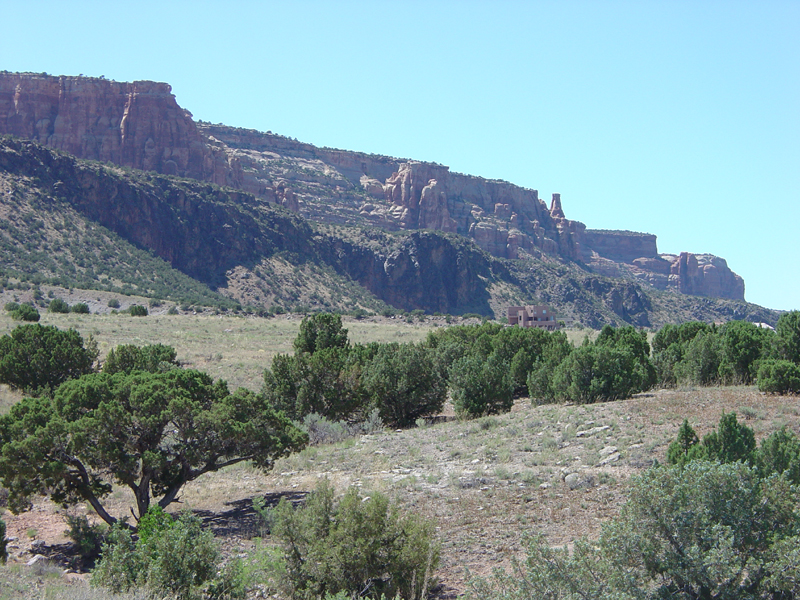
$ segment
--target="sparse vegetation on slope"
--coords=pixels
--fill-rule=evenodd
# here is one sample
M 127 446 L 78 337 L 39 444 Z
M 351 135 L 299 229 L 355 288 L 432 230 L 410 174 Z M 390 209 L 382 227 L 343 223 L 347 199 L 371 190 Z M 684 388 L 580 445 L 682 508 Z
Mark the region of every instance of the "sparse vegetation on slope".
M 249 194 L 191 180 L 77 160 L 34 144 L 6 137 L 0 140 L 0 209 L 4 229 L 0 230 L 0 254 L 4 262 L 0 282 L 4 287 L 49 284 L 86 289 L 97 289 L 231 309 L 243 304 L 279 309 L 358 310 L 383 311 L 388 305 L 405 310 L 459 314 L 501 314 L 508 304 L 540 300 L 552 304 L 561 314 L 594 328 L 609 323 L 648 326 L 689 319 L 747 319 L 775 323 L 778 313 L 745 303 L 657 292 L 633 282 L 608 278 L 588 272 L 583 266 L 558 259 L 505 260 L 492 257 L 462 236 L 430 231 L 391 234 L 372 227 L 312 225 L 297 216 Z

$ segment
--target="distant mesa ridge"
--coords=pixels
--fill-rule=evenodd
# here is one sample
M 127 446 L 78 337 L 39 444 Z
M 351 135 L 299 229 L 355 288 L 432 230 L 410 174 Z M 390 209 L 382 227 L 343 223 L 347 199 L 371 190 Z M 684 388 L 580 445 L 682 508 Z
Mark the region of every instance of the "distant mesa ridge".
M 566 218 L 559 194 L 553 194 L 549 209 L 536 191 L 505 182 L 456 173 L 444 165 L 314 146 L 274 134 L 193 121 L 191 113 L 178 105 L 169 84 L 146 81 L 126 83 L 97 78 L 2 72 L 0 76 L 0 132 L 31 140 L 82 158 L 204 181 L 245 191 L 269 202 L 279 204 L 311 220 L 337 224 L 372 225 L 391 230 L 429 229 L 468 236 L 481 248 L 502 259 L 555 256 L 584 264 L 598 274 L 631 279 L 664 291 L 744 301 L 744 280 L 730 269 L 724 259 L 708 254 L 658 254 L 655 234 L 587 229 L 583 223 Z

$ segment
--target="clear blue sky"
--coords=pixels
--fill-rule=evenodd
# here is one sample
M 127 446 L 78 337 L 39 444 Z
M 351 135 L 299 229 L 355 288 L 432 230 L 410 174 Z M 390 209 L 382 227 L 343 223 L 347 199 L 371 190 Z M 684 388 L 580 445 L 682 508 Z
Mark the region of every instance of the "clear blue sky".
M 629 229 L 657 234 L 660 252 L 709 252 L 723 257 L 746 281 L 746 299 L 771 308 L 800 310 L 800 1 L 632 1 L 472 2 L 468 1 L 338 2 L 27 2 L 1 0 L 0 69 L 105 77 L 121 81 L 145 79 L 170 82 L 179 103 L 199 119 L 279 133 L 315 144 L 439 162 L 456 171 L 505 180 L 538 190 L 543 199 L 559 191 L 567 215 L 594 228 Z

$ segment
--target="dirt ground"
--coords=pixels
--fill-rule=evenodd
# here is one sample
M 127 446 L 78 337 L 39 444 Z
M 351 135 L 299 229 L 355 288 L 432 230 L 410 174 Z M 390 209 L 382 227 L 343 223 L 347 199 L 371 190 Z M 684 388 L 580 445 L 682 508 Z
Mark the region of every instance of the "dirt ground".
M 385 492 L 407 509 L 434 520 L 442 546 L 442 559 L 438 574 L 441 598 L 452 598 L 464 591 L 469 576 L 489 574 L 494 567 L 507 568 L 514 557 L 524 557 L 525 537 L 532 533 L 544 534 L 552 545 L 564 545 L 581 536 L 597 537 L 604 522 L 618 514 L 631 478 L 657 461 L 664 462 L 666 449 L 685 417 L 701 437 L 715 427 L 723 412 L 734 412 L 754 430 L 759 440 L 784 425 L 800 433 L 800 398 L 765 396 L 752 387 L 660 390 L 627 400 L 591 405 L 560 405 L 532 406 L 528 399 L 519 399 L 510 413 L 460 423 L 449 410 L 433 423 L 402 431 L 386 431 L 327 445 L 314 446 L 278 462 L 271 472 L 264 474 L 243 463 L 188 484 L 178 502 L 169 508 L 175 512 L 188 508 L 197 512 L 214 531 L 228 555 L 246 556 L 261 529 L 251 499 L 262 495 L 272 505 L 285 496 L 297 503 L 325 477 L 341 492 L 355 485 L 367 496 L 373 489 Z M 28 512 L 19 515 L 3 514 L 12 541 L 9 547 L 12 563 L 25 563 L 38 553 L 50 556 L 66 567 L 80 568 L 65 537 L 65 511 L 42 499 Z M 107 500 L 112 512 L 119 516 L 130 514 L 131 499 L 126 491 L 117 488 Z M 69 514 L 90 514 L 85 506 L 72 507 Z

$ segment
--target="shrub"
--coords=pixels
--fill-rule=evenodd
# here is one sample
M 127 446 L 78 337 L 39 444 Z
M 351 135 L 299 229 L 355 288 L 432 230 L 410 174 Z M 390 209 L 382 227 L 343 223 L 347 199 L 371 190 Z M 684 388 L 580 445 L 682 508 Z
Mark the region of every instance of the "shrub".
M 139 305 L 134 304 L 129 307 L 128 311 L 131 316 L 140 317 L 148 316 L 148 311 L 146 307 Z
M 15 388 L 33 392 L 37 390 L 53 390 L 65 381 L 93 372 L 93 364 L 98 354 L 96 346 L 91 342 L 84 348 L 83 340 L 79 333 L 73 329 L 62 331 L 53 326 L 44 326 L 36 324 L 18 326 L 10 334 L 0 337 L 0 383 L 5 383 Z
M 133 345 L 119 345 L 111 350 L 105 360 L 102 368 L 103 372 L 111 374 L 121 372 L 129 373 L 136 370 L 146 371 L 154 373 L 171 369 L 179 366 L 176 357 L 176 352 L 174 348 L 161 344 L 155 344 L 141 347 Z
M 436 367 L 433 358 L 433 352 L 421 346 L 413 344 L 385 344 L 380 347 L 375 355 L 362 371 L 362 384 L 369 398 L 370 406 L 378 409 L 382 421 L 396 427 L 407 427 L 413 425 L 418 418 L 435 414 L 441 411 L 446 399 L 446 384 Z
M 89 306 L 85 303 L 77 303 L 70 307 L 70 312 L 80 314 L 90 314 Z
M 6 525 L 4 521 L 0 517 L 0 563 L 6 563 L 8 556 L 7 549 L 7 545 L 8 541 L 5 536 L 6 532 Z
M 800 590 L 797 577 L 800 570 L 800 555 L 797 551 L 799 518 L 795 510 L 798 492 L 783 476 L 761 479 L 755 469 L 743 463 L 724 464 L 697 460 L 682 467 L 656 466 L 633 480 L 628 499 L 617 517 L 604 527 L 599 540 L 590 542 L 584 539 L 575 542 L 573 551 L 550 547 L 542 537 L 534 537 L 530 542 L 526 563 L 514 563 L 513 573 L 497 572 L 492 580 L 477 579 L 472 582 L 470 598 L 493 598 L 498 600 L 579 599 L 731 599 L 748 598 L 769 599 L 794 598 Z
M 137 582 L 145 568 L 144 562 L 136 551 L 136 546 L 132 536 L 132 530 L 123 522 L 118 522 L 112 526 L 101 549 L 101 558 L 92 572 L 91 585 L 106 588 L 115 593 L 127 591 L 136 586 Z
M 727 463 L 739 461 L 752 463 L 756 446 L 754 431 L 746 425 L 739 423 L 736 417 L 736 413 L 723 413 L 716 432 L 713 431 L 703 438 L 702 444 L 707 450 L 707 459 Z
M 474 417 L 510 411 L 513 404 L 512 385 L 509 374 L 504 364 L 493 353 L 485 360 L 476 355 L 465 356 L 453 362 L 449 370 L 449 379 L 455 411 L 463 416 Z
M 758 359 L 762 357 L 762 353 L 768 351 L 773 332 L 767 329 L 762 329 L 751 323 L 743 321 L 730 321 L 721 329 L 721 350 L 719 370 L 720 377 L 724 382 L 738 384 L 748 384 L 756 377 L 755 369 Z
M 156 509 L 143 518 L 146 534 L 134 543 L 129 529 L 118 525 L 114 527 L 108 541 L 103 547 L 102 558 L 92 576 L 92 585 L 105 587 L 116 593 L 127 591 L 135 587 L 144 587 L 155 596 L 187 600 L 211 598 L 241 598 L 244 594 L 242 582 L 236 581 L 231 570 L 218 574 L 220 563 L 220 554 L 211 532 L 202 529 L 200 519 L 188 512 L 182 514 L 179 519 L 173 522 L 171 517 Z
M 755 462 L 763 478 L 773 474 L 783 474 L 791 482 L 796 485 L 800 485 L 800 441 L 794 433 L 784 427 L 764 439 L 756 455 Z
M 362 413 L 365 406 L 365 395 L 360 383 L 361 359 L 357 353 L 343 347 L 329 347 L 316 350 L 313 354 L 305 352 L 294 355 L 278 355 L 274 357 L 271 369 L 265 370 L 263 392 L 270 402 L 292 419 L 298 420 L 311 413 L 317 413 L 331 420 L 349 419 Z
M 171 316 L 178 315 L 179 311 L 177 307 L 173 305 L 168 309 L 167 314 Z
M 791 311 L 781 315 L 777 323 L 776 331 L 780 341 L 779 343 L 782 356 L 787 360 L 800 364 L 800 311 Z
M 543 345 L 541 353 L 532 365 L 527 376 L 527 385 L 532 403 L 553 402 L 556 397 L 556 391 L 553 385 L 553 375 L 556 369 L 574 349 L 563 332 L 556 332 L 551 334 L 549 340 Z
M 551 386 L 556 399 L 581 403 L 593 403 L 599 401 L 610 401 L 629 397 L 634 393 L 642 391 L 643 381 L 649 380 L 641 374 L 640 365 L 632 353 L 621 348 L 590 344 L 578 348 L 569 354 L 553 372 Z
M 710 385 L 716 383 L 719 378 L 719 369 L 721 357 L 721 346 L 719 336 L 712 331 L 701 331 L 688 343 L 683 358 L 674 367 L 674 375 L 679 385 Z
M 678 437 L 668 448 L 667 459 L 670 465 L 685 465 L 694 460 L 718 461 L 724 463 L 728 463 L 740 461 L 751 464 L 755 461 L 756 444 L 753 430 L 746 425 L 739 423 L 734 412 L 722 414 L 717 430 L 709 433 L 698 443 L 696 434 L 685 420 L 679 431 Z
M 407 600 L 425 598 L 432 584 L 430 574 L 438 567 L 439 553 L 432 524 L 413 514 L 403 515 L 384 495 L 376 493 L 361 499 L 356 488 L 351 487 L 339 501 L 335 501 L 332 486 L 324 480 L 314 493 L 309 494 L 304 507 L 295 509 L 283 498 L 272 514 L 272 533 L 283 545 L 284 583 L 285 591 L 293 598 L 315 598 L 343 592 L 354 597 L 379 598 L 383 595 L 392 599 L 397 595 Z
M 759 390 L 763 392 L 780 394 L 785 395 L 785 394 L 800 393 L 800 365 L 794 363 L 786 360 L 768 360 L 762 362 L 758 370 L 758 374 L 757 381 Z
M 107 530 L 106 526 L 90 523 L 86 516 L 76 516 L 66 515 L 66 521 L 69 528 L 63 533 L 72 540 L 78 553 L 81 557 L 91 559 L 97 557 L 101 551 Z
M 40 315 L 37 309 L 32 304 L 23 304 L 15 306 L 17 307 L 9 312 L 13 320 L 29 322 L 38 322 L 40 319 Z M 15 304 L 14 302 L 9 304 Z
M 303 318 L 298 335 L 294 342 L 294 348 L 297 353 L 308 353 L 312 354 L 319 350 L 330 348 L 344 348 L 348 345 L 347 330 L 343 328 L 341 314 L 321 313 Z
M 109 300 L 108 301 L 107 306 L 110 308 L 116 309 L 120 308 L 120 303 L 118 299 L 114 298 L 113 298 Z
M 694 447 L 699 444 L 699 440 L 693 428 L 689 425 L 688 420 L 685 420 L 679 430 L 677 438 L 669 445 L 667 453 L 667 460 L 668 464 L 677 465 L 685 465 L 690 459 L 690 453 Z
M 656 370 L 658 384 L 667 387 L 675 386 L 678 382 L 676 367 L 683 359 L 690 343 L 701 332 L 705 334 L 712 332 L 712 326 L 701 322 L 690 322 L 679 325 L 667 324 L 658 331 L 654 337 L 652 346 L 653 354 L 653 363 Z
M 309 443 L 313 445 L 337 443 L 361 433 L 361 429 L 356 425 L 352 425 L 344 421 L 332 421 L 316 413 L 311 413 L 304 416 L 303 421 L 303 427 L 308 434 L 309 438 Z
M 53 313 L 62 313 L 62 314 L 70 312 L 70 307 L 67 302 L 60 298 L 55 298 L 48 304 L 48 312 Z

